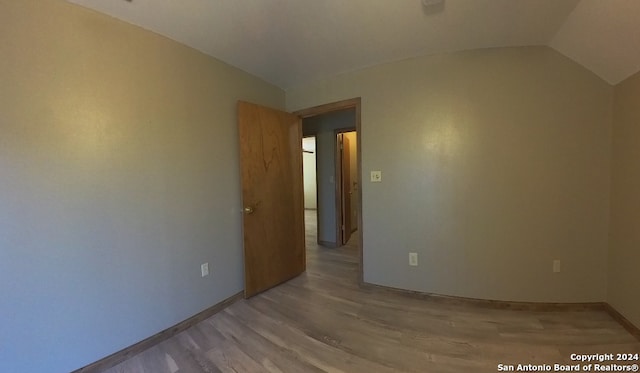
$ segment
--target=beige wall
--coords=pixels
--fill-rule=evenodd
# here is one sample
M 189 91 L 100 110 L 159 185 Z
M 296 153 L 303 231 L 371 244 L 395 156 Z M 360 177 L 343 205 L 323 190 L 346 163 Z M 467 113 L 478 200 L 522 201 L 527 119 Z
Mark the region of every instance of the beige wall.
M 640 327 L 640 272 L 638 268 L 640 261 L 640 74 L 636 74 L 616 86 L 614 92 L 614 102 L 611 211 L 611 227 L 608 275 L 608 302 L 634 324 Z
M 364 176 L 372 170 L 382 170 L 382 184 L 363 183 L 364 278 L 366 282 L 427 292 L 478 298 L 524 301 L 565 302 L 600 301 L 605 300 L 609 186 L 610 134 L 612 87 L 588 71 L 545 46 L 481 50 L 406 60 L 370 68 L 323 80 L 287 91 L 287 109 L 294 110 L 354 97 L 362 97 L 362 163 Z M 419 268 L 408 267 L 409 251 L 419 252 Z M 552 259 L 562 259 L 562 273 L 552 274 Z
M 239 171 L 235 121 L 235 100 L 241 99 L 283 108 L 284 92 L 254 77 L 155 34 L 61 1 L 0 0 L 0 311 L 0 340 L 12 340 L 0 348 L 0 370 L 25 372 L 70 371 L 145 338 L 243 289 Z M 353 97 L 362 97 L 362 171 L 383 170 L 382 184 L 364 183 L 365 281 L 427 292 L 482 298 L 533 301 L 608 301 L 633 322 L 640 325 L 637 264 L 638 179 L 635 175 L 639 112 L 635 105 L 640 91 L 638 75 L 615 87 L 613 153 L 611 148 L 612 88 L 579 66 L 546 47 L 534 47 L 475 51 L 407 60 L 350 73 L 287 91 L 287 109 L 293 110 Z M 613 154 L 612 221 L 607 295 L 606 261 L 610 158 Z M 420 267 L 408 268 L 407 252 L 420 253 Z M 198 267 L 208 261 L 213 275 L 201 279 Z M 562 259 L 562 273 L 551 274 L 551 260 Z
M 236 123 L 236 100 L 241 99 L 283 108 L 285 92 L 254 77 L 158 35 L 62 1 L 0 0 L 0 342 L 0 372 L 69 372 L 152 335 L 242 290 L 243 278 L 238 151 Z M 211 276 L 200 277 L 200 263 L 209 261 Z

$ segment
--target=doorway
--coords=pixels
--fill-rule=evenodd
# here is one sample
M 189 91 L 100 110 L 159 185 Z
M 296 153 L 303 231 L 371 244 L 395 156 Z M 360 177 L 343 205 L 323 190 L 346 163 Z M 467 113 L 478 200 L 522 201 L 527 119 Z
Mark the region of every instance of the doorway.
M 318 141 L 316 135 L 303 137 L 302 145 L 306 237 L 315 237 L 314 243 L 327 247 L 339 247 L 347 244 L 357 229 L 358 205 L 357 193 L 358 185 L 357 160 L 357 131 L 350 129 L 337 129 L 333 131 L 334 139 L 327 135 L 336 124 L 340 125 L 353 119 L 353 112 L 337 113 L 317 117 L 322 125 L 318 126 L 316 121 L 306 124 L 313 127 L 306 130 L 320 135 L 319 149 L 316 145 Z M 318 231 L 317 221 L 324 222 L 322 228 Z M 318 189 L 318 178 L 322 185 Z
M 238 101 L 238 125 L 240 149 L 243 225 L 245 294 L 247 298 L 297 276 L 305 271 L 306 266 L 303 176 L 302 122 L 305 118 L 310 119 L 334 112 L 351 116 L 350 127 L 356 132 L 358 180 L 361 180 L 360 115 L 360 98 L 315 107 L 291 113 L 242 101 Z M 359 283 L 363 283 L 362 248 L 362 191 L 357 188 L 357 199 L 358 245 L 351 248 L 357 252 Z M 335 189 L 336 179 L 334 170 L 328 181 Z M 335 155 L 336 135 L 329 131 L 334 150 Z M 320 191 L 320 181 L 328 180 L 317 175 L 317 186 Z M 338 247 L 338 234 L 333 240 Z M 318 229 L 322 223 L 318 220 Z M 330 164 L 335 167 L 335 160 Z
M 346 245 L 351 241 L 352 235 L 358 228 L 357 220 L 358 212 L 358 201 L 356 197 L 359 184 L 357 168 L 357 131 L 343 130 L 336 130 L 336 155 L 335 159 L 336 181 L 336 200 L 340 207 L 336 209 L 336 219 L 339 223 L 337 241 L 342 245 Z
M 302 130 L 304 138 L 315 137 L 316 183 L 316 211 L 315 218 L 317 233 L 315 238 L 318 245 L 331 248 L 340 247 L 347 243 L 354 246 L 358 253 L 359 273 L 358 278 L 362 284 L 362 194 L 360 185 L 361 175 L 361 158 L 360 99 L 356 98 L 301 110 L 293 113 L 302 118 Z M 345 154 L 344 148 L 345 142 L 349 143 Z M 304 214 L 308 216 L 311 210 L 306 209 Z

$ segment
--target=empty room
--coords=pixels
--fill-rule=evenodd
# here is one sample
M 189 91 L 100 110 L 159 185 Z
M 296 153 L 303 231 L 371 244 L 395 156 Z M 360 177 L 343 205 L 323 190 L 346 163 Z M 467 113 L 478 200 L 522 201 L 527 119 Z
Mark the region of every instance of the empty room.
M 640 0 L 260 0 L 0 0 L 0 373 L 391 372 L 638 371 L 640 347 Z M 304 194 L 303 157 L 313 153 L 316 201 Z M 318 141 L 310 148 L 301 140 L 311 136 Z

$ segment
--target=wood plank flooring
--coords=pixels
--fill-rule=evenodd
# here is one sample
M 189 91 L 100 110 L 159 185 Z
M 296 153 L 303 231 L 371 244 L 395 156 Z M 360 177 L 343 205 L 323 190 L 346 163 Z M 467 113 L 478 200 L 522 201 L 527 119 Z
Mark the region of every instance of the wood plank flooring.
M 307 272 L 299 277 L 250 299 L 240 301 L 208 319 L 160 344 L 106 371 L 110 373 L 290 372 L 497 372 L 497 364 L 571 364 L 570 355 L 574 353 L 640 353 L 640 343 L 604 311 L 554 312 L 539 312 L 504 310 L 432 302 L 376 289 L 362 289 L 357 284 L 357 250 L 353 242 L 337 250 L 316 246 L 315 213 L 306 212 Z

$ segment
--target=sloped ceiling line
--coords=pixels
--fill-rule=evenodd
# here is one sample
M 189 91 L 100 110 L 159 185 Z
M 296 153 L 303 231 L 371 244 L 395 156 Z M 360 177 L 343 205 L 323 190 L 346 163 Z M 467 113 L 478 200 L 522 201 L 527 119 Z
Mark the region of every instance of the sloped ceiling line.
M 611 84 L 616 84 L 640 70 L 640 0 L 447 0 L 435 11 L 424 9 L 421 0 L 325 0 L 321 1 L 305 0 L 137 0 L 129 1 L 99 0 L 67 0 L 73 3 L 86 7 L 160 34 L 201 51 L 285 89 L 312 81 L 365 67 L 427 54 L 434 54 L 481 48 L 537 45 L 547 45 L 584 66 Z

